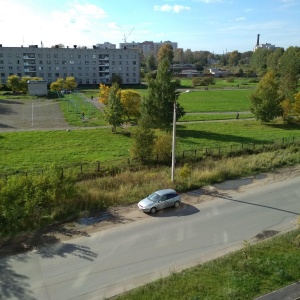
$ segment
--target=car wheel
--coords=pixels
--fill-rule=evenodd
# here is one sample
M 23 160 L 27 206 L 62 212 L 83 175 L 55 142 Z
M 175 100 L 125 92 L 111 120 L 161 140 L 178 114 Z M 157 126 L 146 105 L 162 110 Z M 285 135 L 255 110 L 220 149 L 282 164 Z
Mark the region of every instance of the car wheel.
M 174 207 L 177 208 L 179 207 L 180 203 L 181 202 L 177 201 L 174 203 Z
M 158 210 L 154 207 L 152 209 L 151 207 L 150 213 L 153 214 Z

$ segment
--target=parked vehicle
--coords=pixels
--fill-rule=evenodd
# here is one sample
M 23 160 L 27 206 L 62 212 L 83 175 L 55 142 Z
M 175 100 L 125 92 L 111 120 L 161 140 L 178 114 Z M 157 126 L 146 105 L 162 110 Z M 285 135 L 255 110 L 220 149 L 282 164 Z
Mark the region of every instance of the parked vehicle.
M 159 190 L 153 193 L 142 200 L 138 203 L 138 208 L 144 212 L 149 212 L 153 214 L 154 213 L 158 210 L 169 207 L 173 207 L 178 208 L 181 202 L 181 197 L 175 190 L 171 189 L 162 189 L 164 190 Z

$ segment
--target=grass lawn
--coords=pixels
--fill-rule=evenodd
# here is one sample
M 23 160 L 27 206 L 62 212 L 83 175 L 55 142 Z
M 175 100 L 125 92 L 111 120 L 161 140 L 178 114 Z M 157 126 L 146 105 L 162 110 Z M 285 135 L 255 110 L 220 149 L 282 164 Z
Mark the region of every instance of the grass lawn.
M 245 111 L 249 111 L 250 102 L 249 97 L 251 90 L 247 89 L 237 89 L 235 90 L 219 90 L 197 91 L 192 91 L 188 93 L 183 93 L 178 97 L 178 101 L 184 108 L 186 112 L 228 112 Z
M 61 109 L 64 114 L 67 121 L 70 125 L 87 127 L 94 126 L 104 126 L 108 123 L 104 120 L 103 113 L 93 105 L 87 101 L 85 96 L 80 93 L 75 93 L 73 94 L 68 94 L 61 98 L 59 102 Z M 82 111 L 85 115 L 85 119 L 82 118 Z
M 112 134 L 111 129 L 107 128 L 100 129 L 61 131 L 45 131 L 23 132 L 6 133 L 0 134 L 0 140 L 1 144 L 0 153 L 0 164 L 1 174 L 17 170 L 24 171 L 29 171 L 46 166 L 53 163 L 62 166 L 67 166 L 73 164 L 101 161 L 107 161 L 129 156 L 129 150 L 131 143 L 131 138 L 123 134 Z
M 37 168 L 41 168 L 52 163 L 63 166 L 88 162 L 102 162 L 124 158 L 124 160 L 129 157 L 129 153 L 132 143 L 132 138 L 127 134 L 136 129 L 132 127 L 123 130 L 119 129 L 120 134 L 113 134 L 110 128 L 104 128 L 85 130 L 58 131 L 12 132 L 0 133 L 0 168 L 2 174 L 8 173 L 19 170 L 22 171 L 29 171 Z M 190 150 L 211 147 L 226 147 L 232 144 L 251 143 L 263 141 L 269 141 L 274 138 L 278 139 L 290 137 L 300 137 L 299 133 L 300 125 L 291 126 L 282 124 L 276 124 L 264 125 L 256 121 L 251 121 L 235 120 L 232 122 L 190 123 L 177 125 L 177 152 L 180 153 L 184 150 Z
M 220 114 L 208 113 L 202 113 L 204 114 L 198 113 L 200 114 L 195 113 L 187 114 L 182 117 L 179 121 L 181 122 L 200 121 L 222 120 L 235 119 L 236 119 L 236 114 L 235 112 L 233 113 L 224 113 Z M 239 119 L 254 118 L 254 115 L 252 114 L 246 114 L 248 113 L 242 114 L 240 112 Z

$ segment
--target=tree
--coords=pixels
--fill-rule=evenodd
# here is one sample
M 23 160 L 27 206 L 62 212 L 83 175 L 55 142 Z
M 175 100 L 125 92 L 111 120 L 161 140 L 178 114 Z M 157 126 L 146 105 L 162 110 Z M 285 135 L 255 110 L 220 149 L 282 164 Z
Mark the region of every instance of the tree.
M 191 49 L 186 49 L 186 51 L 184 53 L 184 62 L 189 64 L 193 64 L 194 62 L 195 61 L 193 51 L 192 53 Z
M 99 102 L 103 104 L 107 105 L 108 101 L 109 91 L 110 90 L 109 86 L 108 86 L 104 84 L 100 84 L 99 87 L 100 91 L 99 96 Z
M 172 136 L 170 133 L 157 131 L 156 138 L 154 144 L 153 153 L 159 156 L 158 157 L 158 158 L 163 161 L 166 161 L 170 160 L 171 156 L 172 146 Z
M 158 55 L 158 63 L 159 63 L 164 60 L 165 60 L 166 58 L 171 66 L 174 56 L 174 54 L 172 45 L 168 44 L 164 44 L 159 48 Z
M 154 132 L 151 128 L 147 127 L 140 125 L 142 126 L 138 126 L 133 134 L 133 145 L 131 149 L 131 156 L 143 162 L 147 161 L 147 160 L 151 159 L 153 151 L 155 137 Z
M 140 116 L 141 108 L 141 94 L 136 91 L 130 89 L 128 90 L 122 90 L 121 93 L 121 102 L 123 106 L 123 111 L 124 117 L 125 115 L 129 121 L 130 117 L 137 118 Z
M 65 84 L 65 88 L 69 90 L 74 90 L 77 86 L 77 84 L 75 78 L 72 76 L 68 77 L 66 77 Z
M 299 92 L 294 95 L 293 99 L 289 98 L 286 98 L 282 103 L 283 114 L 283 118 L 284 122 L 288 123 L 292 123 L 296 121 L 300 122 L 300 92 Z
M 300 48 L 298 47 L 289 47 L 282 55 L 279 62 L 280 67 L 279 69 L 281 74 L 280 89 L 281 92 L 285 98 L 290 98 L 291 102 L 292 101 L 295 93 L 296 93 L 297 89 L 298 79 L 297 75 L 298 76 L 300 72 Z
M 20 78 L 16 75 L 10 75 L 7 80 L 7 86 L 14 92 L 18 92 L 20 89 Z
M 65 90 L 65 80 L 62 78 L 58 78 L 56 81 L 51 83 L 50 85 L 50 89 L 57 92 L 61 92 L 64 88 Z
M 275 118 L 282 115 L 282 111 L 281 102 L 282 98 L 279 94 L 279 88 L 278 84 L 275 79 L 275 74 L 273 71 L 269 71 L 261 80 L 256 89 L 250 96 L 251 105 L 250 110 L 255 116 L 257 120 L 261 120 L 263 122 L 270 122 Z
M 148 126 L 155 128 L 159 128 L 164 129 L 168 128 L 172 122 L 173 118 L 173 110 L 174 102 L 176 99 L 176 86 L 174 82 L 172 82 L 172 74 L 170 70 L 170 63 L 167 58 L 159 63 L 156 79 L 150 79 L 148 82 L 148 93 L 145 97 L 142 106 L 142 118 L 148 122 Z M 177 105 L 177 119 L 184 115 L 184 110 L 178 102 Z
M 117 83 L 120 87 L 122 84 L 122 77 L 119 75 L 115 73 L 113 73 L 111 78 L 111 82 L 112 84 Z
M 117 127 L 121 127 L 123 123 L 123 107 L 121 101 L 121 90 L 119 89 L 119 85 L 115 82 L 110 89 L 109 92 L 107 105 L 104 110 L 104 117 L 108 124 L 112 125 L 112 131 L 115 132 Z
M 262 48 L 258 48 L 252 55 L 251 60 L 251 67 L 257 72 L 263 71 L 267 69 L 267 59 L 269 54 L 272 53 L 272 50 Z
M 238 65 L 241 58 L 241 53 L 240 53 L 236 50 L 232 51 L 229 55 L 229 65 L 236 66 Z
M 282 56 L 284 52 L 284 50 L 283 48 L 279 48 L 269 54 L 267 58 L 267 66 L 269 70 L 277 71 L 279 69 L 280 63 L 279 63 Z
M 155 56 L 152 54 L 150 54 L 147 58 L 147 69 L 151 71 L 156 70 L 157 66 Z
M 14 92 L 22 92 L 26 93 L 28 90 L 28 81 L 41 80 L 42 80 L 42 78 L 36 77 L 23 77 L 21 78 L 16 75 L 12 75 L 8 77 L 7 82 L 7 86 Z
M 183 49 L 179 48 L 177 49 L 175 49 L 174 52 L 174 63 L 183 63 L 184 58 L 184 54 Z

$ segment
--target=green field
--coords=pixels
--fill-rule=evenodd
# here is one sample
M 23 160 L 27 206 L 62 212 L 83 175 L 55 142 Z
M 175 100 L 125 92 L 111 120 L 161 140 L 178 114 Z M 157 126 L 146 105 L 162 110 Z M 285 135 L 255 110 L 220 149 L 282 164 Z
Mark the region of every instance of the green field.
M 98 161 L 103 162 L 123 158 L 125 159 L 129 157 L 132 139 L 128 134 L 136 129 L 134 127 L 123 129 L 119 129 L 119 134 L 113 134 L 109 128 L 103 128 L 86 130 L 56 131 L 45 131 L 5 133 L 0 134 L 1 147 L 0 150 L 0 159 L 1 173 L 7 173 L 18 171 L 28 171 L 46 166 L 53 163 L 63 166 L 67 166 L 78 163 L 93 163 Z M 300 138 L 300 125 L 295 125 L 273 124 L 265 125 L 255 121 L 234 120 L 233 122 L 215 122 L 183 124 L 177 125 L 177 151 L 179 154 L 184 150 L 190 150 L 210 147 L 214 148 L 237 144 L 258 143 L 264 141 L 270 141 L 275 138 L 278 139 L 292 137 L 296 137 Z
M 245 111 L 249 111 L 250 101 L 249 96 L 252 91 L 248 89 L 243 90 L 241 89 L 237 89 L 235 90 L 219 90 L 197 91 L 191 91 L 188 93 L 183 93 L 178 97 L 178 101 L 184 108 L 186 112 L 228 112 Z

